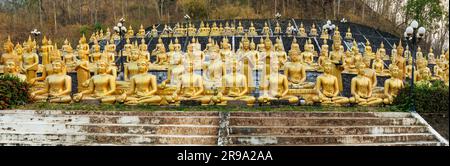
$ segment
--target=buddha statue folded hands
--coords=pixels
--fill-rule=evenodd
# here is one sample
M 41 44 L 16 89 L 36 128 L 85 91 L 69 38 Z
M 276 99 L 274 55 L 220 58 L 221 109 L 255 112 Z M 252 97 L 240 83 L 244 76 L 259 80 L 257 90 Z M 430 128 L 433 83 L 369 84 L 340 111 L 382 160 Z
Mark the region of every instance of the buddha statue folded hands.
M 352 79 L 351 84 L 351 93 L 353 97 L 349 98 L 351 103 L 356 103 L 359 105 L 365 106 L 370 105 L 377 105 L 382 103 L 383 99 L 381 98 L 372 96 L 373 85 L 370 79 L 366 76 L 365 77 L 366 71 L 367 70 L 364 70 L 365 66 L 366 65 L 361 62 L 357 64 L 358 71 L 358 75 Z
M 345 104 L 349 102 L 349 99 L 346 97 L 339 96 L 340 89 L 337 77 L 333 75 L 334 64 L 330 61 L 328 60 L 323 63 L 324 70 L 324 74 L 323 74 L 318 77 L 317 76 L 316 84 L 316 88 L 315 88 L 318 94 L 313 99 L 314 102 L 319 102 L 323 104 L 327 104 L 340 105 Z
M 263 95 L 258 98 L 259 103 L 270 103 L 270 101 L 275 100 L 288 100 L 290 104 L 294 104 L 298 103 L 299 100 L 297 96 L 289 95 L 288 92 L 289 87 L 288 84 L 288 80 L 286 76 L 282 74 L 279 73 L 279 65 L 274 62 L 271 66 L 271 73 L 265 77 L 265 78 L 263 82 L 264 84 L 262 90 L 263 88 Z

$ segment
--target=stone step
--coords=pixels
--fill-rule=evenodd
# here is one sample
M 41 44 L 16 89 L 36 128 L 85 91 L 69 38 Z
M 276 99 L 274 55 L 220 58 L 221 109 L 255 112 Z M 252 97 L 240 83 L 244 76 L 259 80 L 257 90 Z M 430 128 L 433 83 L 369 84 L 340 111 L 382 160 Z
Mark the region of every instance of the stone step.
M 3 142 L 5 141 L 0 141 L 0 146 L 215 146 L 217 145 L 213 145 L 193 144 L 108 144 L 106 143 L 102 144 L 94 143 L 86 144 L 88 143 L 76 144 L 68 142 L 63 143 L 47 142 L 40 142 L 20 141 L 11 141 Z
M 305 136 L 290 136 L 282 135 L 260 136 L 229 136 L 230 144 L 239 145 L 302 145 L 341 144 L 361 144 L 384 143 L 406 142 L 425 141 L 437 141 L 432 134 L 418 134 L 414 133 L 412 134 L 388 134 L 366 135 L 327 135 Z
M 61 115 L 85 115 L 108 116 L 218 116 L 219 113 L 215 111 L 85 111 L 82 110 L 72 111 L 50 110 L 3 110 L 0 112 L 0 116 L 10 114 L 19 114 L 38 115 L 47 116 L 56 115 L 60 116 Z M 161 110 L 165 109 L 161 108 Z
M 327 117 L 317 118 L 308 118 L 286 117 L 230 117 L 229 124 L 231 126 L 359 126 L 390 125 L 419 125 L 420 123 L 417 119 L 413 118 L 357 118 L 351 117 L 343 118 L 331 118 Z
M 90 124 L 111 124 L 109 123 L 118 124 L 195 124 L 202 125 L 200 124 L 217 125 L 220 118 L 217 116 L 99 116 L 95 115 L 89 116 L 82 115 L 66 116 L 51 116 L 45 117 L 33 115 L 15 114 L 0 116 L 0 122 L 6 123 L 21 122 L 30 122 L 53 123 L 60 123 L 69 124 L 73 123 Z
M 381 117 L 402 118 L 408 118 L 412 117 L 410 113 L 402 112 L 381 112 L 383 113 L 375 112 L 308 112 L 286 111 L 282 112 L 276 111 L 278 112 L 230 112 L 230 117 Z
M 138 134 L 159 134 L 176 135 L 174 134 L 183 135 L 217 135 L 218 131 L 218 126 L 210 125 L 163 125 L 141 124 L 71 124 L 49 123 L 19 123 L 0 123 L 0 133 L 5 132 L 14 132 L 18 133 L 27 132 L 51 132 L 57 134 L 63 134 L 68 132 L 75 133 L 110 133 L 117 134 L 121 133 Z
M 190 144 L 213 145 L 217 145 L 217 135 L 175 135 L 137 134 L 123 134 L 85 133 L 66 133 L 62 134 L 46 133 L 36 132 L 38 133 L 9 133 L 5 132 L 0 135 L 0 140 L 3 142 L 26 141 L 38 144 L 42 142 L 54 142 L 54 144 L 60 144 L 64 145 L 69 144 L 80 144 L 84 145 L 91 144 L 105 144 L 124 145 L 137 144 L 141 145 L 152 144 Z
M 252 135 L 296 135 L 294 136 L 301 135 L 344 135 L 375 134 L 384 134 L 417 133 L 428 133 L 427 127 L 423 126 L 325 126 L 327 127 L 319 126 L 258 126 L 230 126 L 230 135 L 238 135 L 242 136 L 247 135 L 251 136 Z

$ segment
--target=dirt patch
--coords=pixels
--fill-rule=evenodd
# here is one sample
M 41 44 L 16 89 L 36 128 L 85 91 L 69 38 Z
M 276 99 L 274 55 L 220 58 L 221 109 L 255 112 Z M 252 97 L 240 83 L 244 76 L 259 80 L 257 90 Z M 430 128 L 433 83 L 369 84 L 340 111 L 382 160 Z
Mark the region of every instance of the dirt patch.
M 420 113 L 420 114 L 434 129 L 446 139 L 448 140 L 449 138 L 449 116 L 448 112 L 444 112 L 442 113 Z

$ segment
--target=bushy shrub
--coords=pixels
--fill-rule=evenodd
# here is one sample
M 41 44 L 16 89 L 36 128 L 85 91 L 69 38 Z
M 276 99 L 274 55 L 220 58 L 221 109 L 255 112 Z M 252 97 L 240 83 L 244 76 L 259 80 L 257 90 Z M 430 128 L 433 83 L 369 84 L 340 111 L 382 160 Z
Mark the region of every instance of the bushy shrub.
M 421 83 L 415 84 L 413 94 L 411 94 L 410 86 L 411 85 L 407 84 L 404 89 L 400 90 L 399 94 L 394 100 L 393 104 L 398 108 L 405 111 L 409 110 L 413 104 L 412 99 L 415 98 L 415 106 L 417 112 L 445 112 L 449 110 L 449 87 L 445 85 L 443 81 L 434 81 L 427 83 Z
M 19 105 L 23 105 L 29 103 L 31 100 L 29 92 L 29 86 L 27 83 L 22 81 L 18 78 L 14 76 L 5 75 L 1 75 L 0 78 L 0 110 L 3 109 L 11 108 L 13 106 Z

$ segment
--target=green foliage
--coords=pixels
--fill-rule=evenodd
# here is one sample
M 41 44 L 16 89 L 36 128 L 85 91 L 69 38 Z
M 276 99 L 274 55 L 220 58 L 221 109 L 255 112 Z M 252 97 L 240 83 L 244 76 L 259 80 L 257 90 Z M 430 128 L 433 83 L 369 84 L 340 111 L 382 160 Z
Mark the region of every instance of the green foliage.
M 0 110 L 3 109 L 11 108 L 13 106 L 19 105 L 23 105 L 29 103 L 31 100 L 29 93 L 29 87 L 27 83 L 22 81 L 18 78 L 14 76 L 5 75 L 1 75 L 3 76 L 0 76 Z
M 195 20 L 206 19 L 208 16 L 208 4 L 206 0 L 181 0 L 176 3 L 178 3 L 182 6 L 183 10 L 193 19 Z
M 441 0 L 408 0 L 405 9 L 406 15 L 411 19 L 416 19 L 419 23 L 419 25 L 423 25 L 425 28 L 430 29 L 434 29 L 433 24 L 434 23 L 441 21 L 443 19 L 444 11 L 442 3 L 441 5 Z
M 97 22 L 96 24 L 95 22 L 93 29 L 94 27 L 94 32 L 102 30 L 106 29 L 105 28 L 103 24 Z
M 81 27 L 80 28 L 80 34 L 83 35 L 83 34 L 86 35 L 88 34 L 89 28 L 89 27 L 85 25 Z
M 409 84 L 408 83 L 404 89 L 400 90 L 399 95 L 395 98 L 393 103 L 398 109 L 406 111 L 410 109 L 412 105 L 413 97 L 415 100 L 416 112 L 443 112 L 448 111 L 449 107 L 449 87 L 445 85 L 443 81 L 435 81 L 430 83 L 420 83 L 416 85 L 412 95 L 411 93 Z

